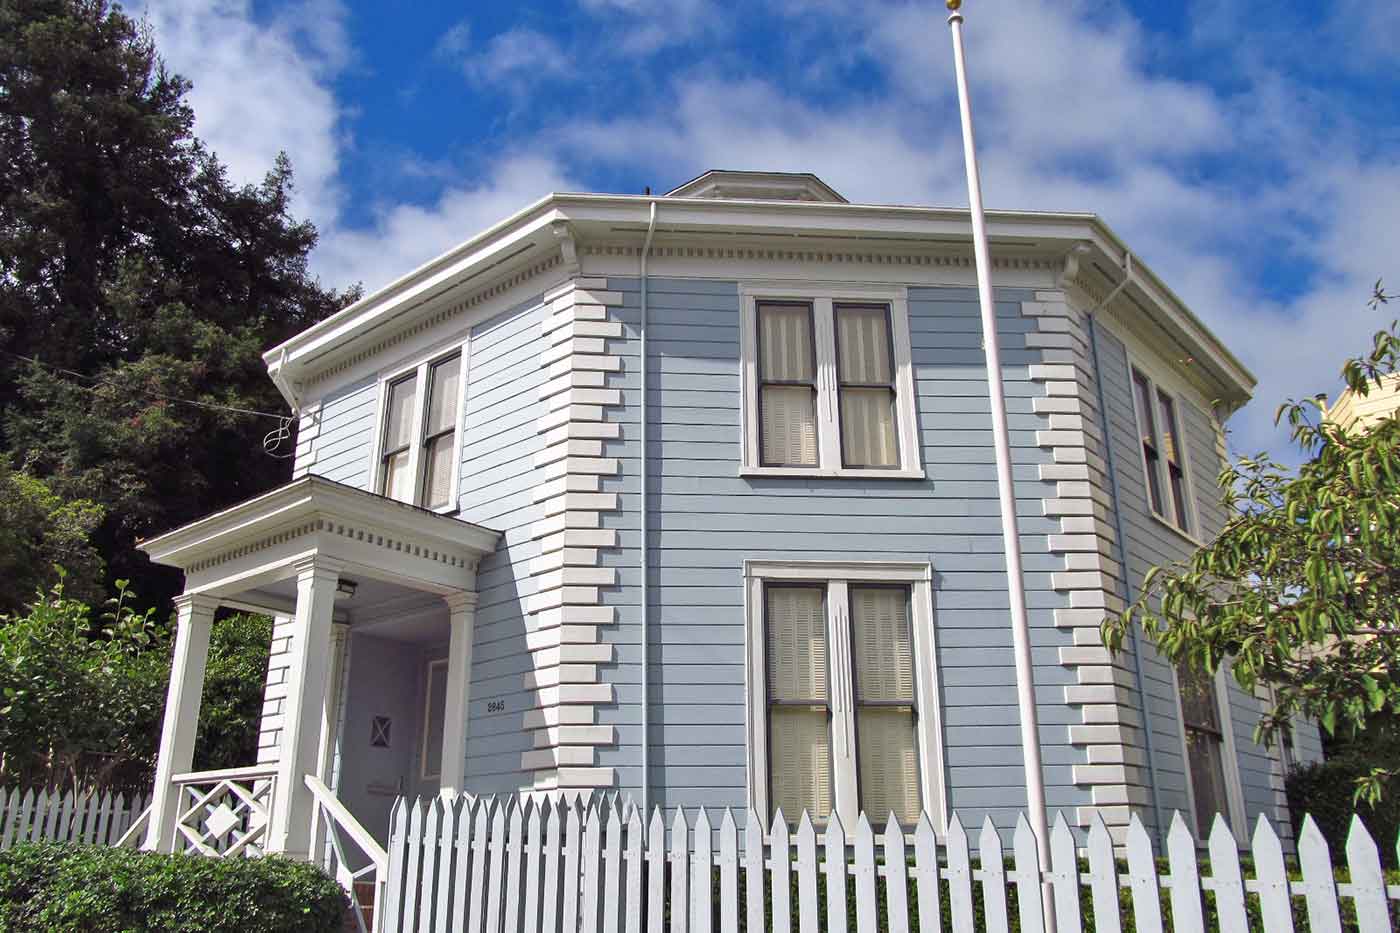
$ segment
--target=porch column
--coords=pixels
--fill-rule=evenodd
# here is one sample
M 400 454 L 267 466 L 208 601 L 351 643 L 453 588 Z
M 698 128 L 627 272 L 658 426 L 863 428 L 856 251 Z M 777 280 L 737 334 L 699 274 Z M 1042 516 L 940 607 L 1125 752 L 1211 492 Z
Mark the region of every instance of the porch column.
M 284 725 L 269 828 L 268 851 L 306 860 L 311 854 L 311 821 L 314 799 L 304 783 L 305 774 L 316 774 L 321 748 L 321 735 L 327 721 L 333 722 L 333 710 L 328 710 L 330 691 L 332 617 L 340 568 L 339 563 L 322 557 L 313 557 L 297 563 L 297 605 L 291 631 L 291 654 L 284 705 Z
M 150 817 L 143 848 L 165 852 L 174 851 L 177 820 L 181 806 L 180 791 L 171 782 L 172 775 L 191 771 L 212 624 L 218 603 L 209 597 L 187 594 L 176 598 L 177 631 L 155 774 Z
M 338 792 L 339 752 L 343 723 L 346 688 L 345 675 L 347 670 L 349 623 L 336 620 L 331 627 L 331 654 L 325 717 L 322 722 L 316 768 L 316 776 L 333 791 Z M 328 853 L 324 822 L 319 811 L 314 812 L 311 828 L 311 852 L 324 860 Z
M 450 635 L 444 716 L 440 786 L 443 794 L 456 795 L 464 790 L 466 741 L 467 737 L 475 611 L 479 596 L 473 592 L 458 592 L 445 597 L 449 610 Z

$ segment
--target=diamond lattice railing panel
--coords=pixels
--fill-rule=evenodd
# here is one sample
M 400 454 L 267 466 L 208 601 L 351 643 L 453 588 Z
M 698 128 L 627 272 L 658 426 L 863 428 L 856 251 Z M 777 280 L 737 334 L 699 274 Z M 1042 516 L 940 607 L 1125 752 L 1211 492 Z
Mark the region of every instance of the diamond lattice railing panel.
M 270 774 L 243 778 L 227 778 L 205 782 L 187 782 L 182 785 L 188 797 L 176 827 L 186 843 L 186 851 L 217 857 L 263 854 L 263 845 L 273 793 L 274 782 Z

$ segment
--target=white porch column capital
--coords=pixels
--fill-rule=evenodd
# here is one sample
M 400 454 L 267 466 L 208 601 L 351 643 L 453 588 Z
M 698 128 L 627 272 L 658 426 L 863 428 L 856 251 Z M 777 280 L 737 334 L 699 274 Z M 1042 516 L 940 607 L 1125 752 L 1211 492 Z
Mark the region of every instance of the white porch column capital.
M 197 593 L 184 593 L 173 598 L 173 603 L 176 610 L 178 622 L 207 616 L 211 622 L 213 616 L 220 604 L 217 598 Z
M 454 795 L 464 790 L 466 744 L 467 740 L 475 614 L 479 599 L 475 591 L 457 591 L 443 597 L 449 609 L 450 635 L 444 716 L 440 787 L 443 794 Z
M 344 569 L 344 563 L 339 560 L 318 554 L 314 554 L 296 561 L 292 565 L 299 581 L 317 577 L 328 578 L 338 581 Z
M 473 616 L 479 601 L 479 594 L 473 591 L 458 591 L 445 595 L 443 598 L 449 610 L 451 622 L 456 623 L 464 618 Z
M 174 600 L 177 617 L 175 644 L 153 787 L 151 814 L 143 847 L 164 852 L 173 851 L 180 806 L 180 790 L 170 782 L 173 774 L 191 771 L 209 643 L 218 601 L 202 594 L 183 594 Z

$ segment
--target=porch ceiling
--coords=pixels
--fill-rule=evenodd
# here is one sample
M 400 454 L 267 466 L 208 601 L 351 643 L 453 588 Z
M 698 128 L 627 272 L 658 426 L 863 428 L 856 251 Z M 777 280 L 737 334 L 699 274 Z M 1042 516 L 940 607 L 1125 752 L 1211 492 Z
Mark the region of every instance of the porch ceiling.
M 346 576 L 389 583 L 415 590 L 439 593 L 474 590 L 477 562 L 496 549 L 501 533 L 310 475 L 240 504 L 138 544 L 153 561 L 182 569 L 186 577 L 185 592 L 227 597 L 271 587 L 295 574 L 294 565 L 311 557 L 343 566 Z

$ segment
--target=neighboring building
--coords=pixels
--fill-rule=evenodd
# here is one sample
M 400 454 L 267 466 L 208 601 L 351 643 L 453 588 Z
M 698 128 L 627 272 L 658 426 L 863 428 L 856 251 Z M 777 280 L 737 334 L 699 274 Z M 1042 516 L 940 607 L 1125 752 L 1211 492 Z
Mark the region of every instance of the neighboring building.
M 1358 427 L 1363 430 L 1394 413 L 1400 406 L 1400 373 L 1382 377 L 1381 385 L 1371 383 L 1367 394 L 1363 396 L 1347 387 L 1328 408 L 1327 417 L 1345 428 Z
M 812 175 L 710 172 L 662 197 L 554 193 L 267 353 L 270 375 L 299 415 L 297 455 L 289 485 L 142 544 L 154 561 L 181 568 L 187 578 L 149 844 L 169 847 L 190 765 L 205 645 L 216 605 L 257 608 L 277 615 L 259 764 L 236 777 L 273 787 L 266 849 L 302 854 L 314 847 L 307 774 L 320 776 L 354 817 L 382 839 L 395 793 L 613 789 L 649 805 L 887 813 L 1010 825 L 1025 802 L 1008 605 L 967 211 L 850 204 Z M 1222 674 L 1187 691 L 1150 646 L 1111 657 L 1100 644 L 1099 621 L 1130 598 L 1150 565 L 1186 556 L 1224 521 L 1214 482 L 1223 454 L 1221 420 L 1247 399 L 1255 380 L 1158 279 L 1139 264 L 1125 283 L 1126 246 L 1092 214 L 994 212 L 988 217 L 1026 574 L 1048 805 L 1081 826 L 1095 809 L 1119 832 L 1134 811 L 1152 830 L 1171 810 L 1223 812 L 1242 839 L 1259 813 L 1288 829 L 1279 756 L 1251 741 L 1262 705 Z M 1316 730 L 1302 727 L 1295 754 L 1318 757 Z

